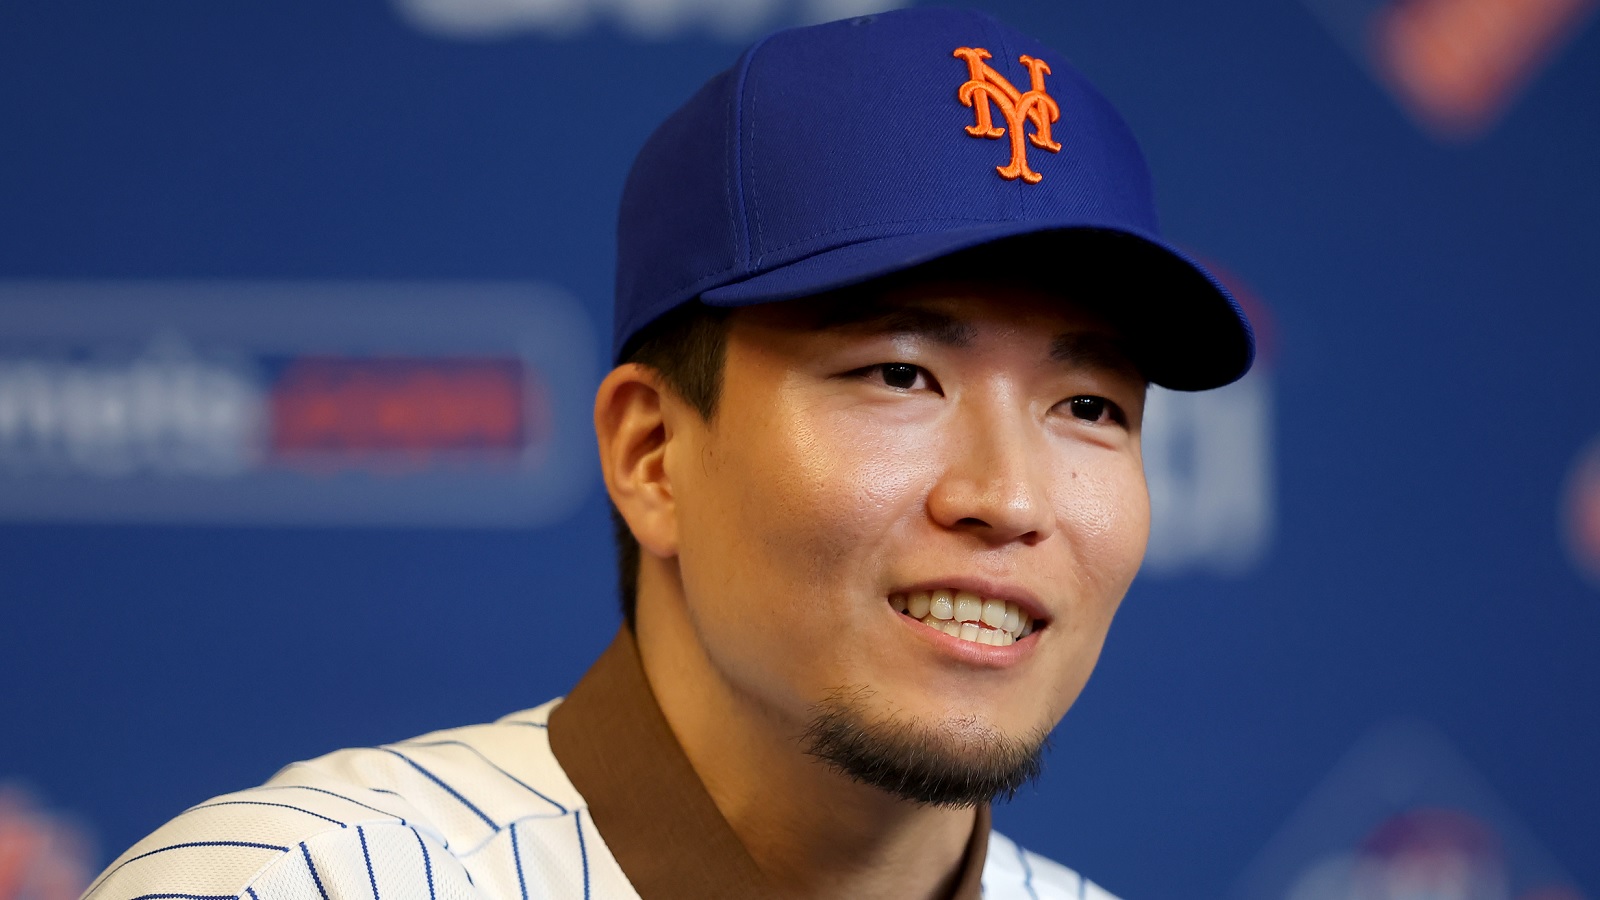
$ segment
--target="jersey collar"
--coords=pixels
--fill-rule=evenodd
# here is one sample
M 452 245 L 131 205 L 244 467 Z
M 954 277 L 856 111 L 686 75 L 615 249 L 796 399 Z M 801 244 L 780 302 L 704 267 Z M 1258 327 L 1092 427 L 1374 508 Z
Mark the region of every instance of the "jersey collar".
M 792 895 L 768 880 L 725 820 L 671 732 L 648 683 L 632 633 L 624 626 L 611 644 L 549 718 L 550 747 L 575 788 L 584 797 L 593 821 L 618 863 L 643 900 L 731 900 Z M 967 845 L 953 900 L 979 900 L 981 881 L 991 823 L 990 807 L 982 805 Z

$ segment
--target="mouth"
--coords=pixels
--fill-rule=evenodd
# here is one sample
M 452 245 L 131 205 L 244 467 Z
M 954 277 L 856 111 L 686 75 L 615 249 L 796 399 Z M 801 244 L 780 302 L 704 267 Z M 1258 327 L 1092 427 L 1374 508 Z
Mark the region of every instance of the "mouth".
M 889 603 L 898 613 L 916 620 L 925 626 L 967 642 L 1000 647 L 1009 646 L 1028 637 L 1036 631 L 1036 620 L 1012 601 L 983 597 L 970 591 L 945 589 L 889 595 Z

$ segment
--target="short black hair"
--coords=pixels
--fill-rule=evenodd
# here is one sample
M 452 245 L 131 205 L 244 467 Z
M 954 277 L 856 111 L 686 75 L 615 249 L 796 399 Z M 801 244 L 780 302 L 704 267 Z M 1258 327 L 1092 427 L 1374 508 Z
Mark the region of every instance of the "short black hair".
M 677 307 L 650 323 L 631 339 L 619 359 L 619 364 L 634 363 L 650 368 L 659 375 L 665 387 L 691 406 L 707 423 L 714 419 L 722 387 L 730 310 L 694 301 Z M 613 503 L 611 513 L 617 555 L 619 600 L 624 621 L 630 630 L 634 629 L 637 603 L 637 587 L 641 548 L 626 522 Z

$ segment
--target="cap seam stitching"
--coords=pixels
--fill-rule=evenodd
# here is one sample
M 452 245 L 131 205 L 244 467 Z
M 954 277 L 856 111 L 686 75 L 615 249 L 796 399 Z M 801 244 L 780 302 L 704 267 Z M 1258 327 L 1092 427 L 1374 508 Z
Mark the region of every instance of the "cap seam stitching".
M 736 81 L 733 109 L 733 173 L 734 193 L 738 203 L 738 221 L 742 227 L 742 247 L 731 268 L 750 267 L 756 256 L 750 231 L 753 219 L 755 231 L 755 242 L 759 243 L 762 234 L 759 209 L 753 198 L 747 197 L 746 167 L 743 153 L 746 143 L 744 134 L 745 120 L 745 99 L 749 78 L 757 54 L 774 35 L 768 35 L 751 46 L 741 61 Z M 754 160 L 749 165 L 751 180 L 755 177 Z M 751 120 L 754 112 L 752 99 Z M 753 143 L 753 131 L 749 142 Z
M 738 159 L 739 142 L 737 134 L 738 124 L 738 104 L 735 96 L 735 101 L 726 112 L 724 153 L 727 169 L 723 183 L 725 208 L 733 230 L 737 232 L 742 221 L 742 200 L 737 197 L 738 189 L 738 181 L 741 171 Z M 737 261 L 741 252 L 739 237 L 735 237 L 733 257 Z M 732 89 L 737 93 L 737 85 Z

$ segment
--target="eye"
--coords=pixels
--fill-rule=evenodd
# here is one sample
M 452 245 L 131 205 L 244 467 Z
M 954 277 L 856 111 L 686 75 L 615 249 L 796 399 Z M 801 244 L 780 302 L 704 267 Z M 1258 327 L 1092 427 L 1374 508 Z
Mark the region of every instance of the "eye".
M 1069 398 L 1066 402 L 1071 413 L 1077 419 L 1088 422 L 1096 423 L 1108 421 L 1122 422 L 1121 410 L 1111 401 L 1103 397 L 1088 395 L 1080 395 Z
M 879 366 L 885 383 L 892 387 L 903 389 L 909 389 L 915 386 L 920 371 L 913 365 L 901 363 L 890 363 Z
M 859 374 L 871 380 L 879 380 L 887 386 L 897 390 L 938 389 L 937 384 L 926 370 L 919 366 L 907 363 L 882 363 L 859 370 Z

